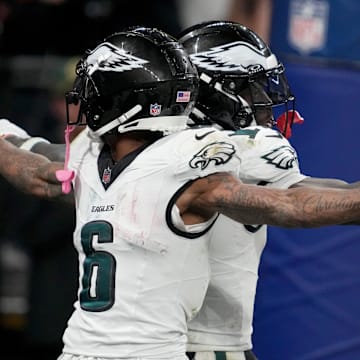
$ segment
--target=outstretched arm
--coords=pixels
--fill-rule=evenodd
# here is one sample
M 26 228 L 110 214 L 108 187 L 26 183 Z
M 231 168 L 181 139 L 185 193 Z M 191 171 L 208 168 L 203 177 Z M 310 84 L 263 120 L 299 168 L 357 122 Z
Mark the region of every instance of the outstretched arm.
M 347 189 L 359 187 L 360 189 L 360 184 L 359 182 L 351 184 L 350 184 L 343 180 L 339 179 L 328 178 L 324 178 L 306 177 L 306 178 L 299 182 L 292 185 L 291 188 L 307 187 L 326 188 L 343 189 Z
M 56 144 L 50 143 L 43 141 L 37 141 L 28 149 L 32 152 L 43 155 L 52 161 L 63 162 L 65 159 L 65 144 Z M 19 137 L 15 135 L 8 135 L 5 139 L 16 146 L 21 148 L 21 146 L 31 139 L 35 139 L 33 136 L 28 139 L 24 139 Z
M 196 181 L 186 190 L 177 203 L 182 214 L 195 214 L 205 220 L 215 212 L 219 212 L 241 223 L 247 223 L 266 224 L 285 227 L 299 227 L 304 228 L 340 224 L 347 222 L 355 222 L 360 220 L 360 189 L 348 189 L 344 190 L 336 189 L 299 188 L 286 190 L 268 189 L 264 187 L 244 184 L 230 174 L 224 173 L 218 173 Z
M 65 159 L 65 144 L 52 144 L 44 138 L 36 136 L 34 137 L 29 135 L 25 129 L 5 118 L 0 118 L 0 136 L 4 137 L 8 141 L 16 146 L 21 148 L 27 150 L 43 155 L 52 161 L 58 161 L 63 162 Z
M 307 177 L 301 181 L 292 185 L 291 188 L 308 187 L 322 188 L 345 189 L 351 189 L 360 188 L 360 182 L 348 183 L 344 180 L 328 178 L 323 178 Z M 342 225 L 360 225 L 360 219 L 359 221 L 346 222 Z
M 57 197 L 62 195 L 61 183 L 56 178 L 56 170 L 63 169 L 63 163 L 59 162 L 51 162 L 46 157 L 27 151 L 19 149 L 5 140 L 0 138 L 0 152 L 1 156 L 0 167 L 0 172 L 7 181 L 23 192 L 41 197 L 50 198 Z

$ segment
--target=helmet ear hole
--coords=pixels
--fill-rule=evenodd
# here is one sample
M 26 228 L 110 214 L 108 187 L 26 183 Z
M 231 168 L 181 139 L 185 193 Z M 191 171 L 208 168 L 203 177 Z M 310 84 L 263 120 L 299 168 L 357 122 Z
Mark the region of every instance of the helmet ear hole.
M 248 85 L 248 80 L 249 79 L 245 78 L 229 79 L 225 78 L 222 83 L 223 90 L 233 95 L 237 95 L 238 94 L 245 89 Z
M 245 119 L 241 119 L 239 122 L 239 127 L 242 128 L 246 126 L 246 120 Z

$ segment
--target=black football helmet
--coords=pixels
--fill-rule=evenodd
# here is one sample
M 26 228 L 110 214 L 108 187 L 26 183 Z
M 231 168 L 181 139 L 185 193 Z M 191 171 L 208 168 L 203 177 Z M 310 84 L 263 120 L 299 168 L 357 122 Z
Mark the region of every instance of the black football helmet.
M 94 133 L 99 136 L 110 133 L 140 130 L 160 131 L 166 134 L 181 130 L 185 128 L 197 94 L 199 81 L 196 67 L 192 64 L 186 52 L 176 39 L 160 30 L 153 28 L 137 27 L 116 33 L 108 37 L 94 49 L 86 52 L 77 65 L 74 88 L 66 94 L 66 98 L 68 113 L 68 124 L 87 124 Z M 76 119 L 70 119 L 70 113 L 69 108 L 74 105 L 80 107 Z
M 283 104 L 294 104 L 294 98 L 290 91 L 284 72 L 284 66 L 280 63 L 267 45 L 256 33 L 239 23 L 228 21 L 210 21 L 195 25 L 183 31 L 179 36 L 179 41 L 190 55 L 191 60 L 197 67 L 200 78 L 200 84 L 199 93 L 195 107 L 190 117 L 195 124 L 199 125 L 216 123 L 224 129 L 236 130 L 256 123 L 256 114 L 262 111 L 268 111 L 269 127 L 274 124 L 272 106 Z

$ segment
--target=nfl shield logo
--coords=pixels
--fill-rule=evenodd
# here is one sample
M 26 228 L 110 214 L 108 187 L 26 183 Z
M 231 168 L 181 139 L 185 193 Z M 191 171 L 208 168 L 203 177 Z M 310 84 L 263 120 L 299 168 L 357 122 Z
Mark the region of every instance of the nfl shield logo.
M 161 105 L 160 105 L 156 103 L 155 104 L 151 104 L 150 107 L 150 115 L 155 116 L 159 115 L 161 112 Z
M 325 0 L 292 0 L 290 4 L 289 23 L 289 43 L 301 53 L 304 54 L 308 54 L 313 51 L 322 49 L 325 46 L 328 26 L 329 18 L 329 3 Z
M 111 171 L 110 167 L 108 167 L 104 169 L 102 177 L 102 181 L 104 184 L 108 184 L 110 182 L 111 178 Z

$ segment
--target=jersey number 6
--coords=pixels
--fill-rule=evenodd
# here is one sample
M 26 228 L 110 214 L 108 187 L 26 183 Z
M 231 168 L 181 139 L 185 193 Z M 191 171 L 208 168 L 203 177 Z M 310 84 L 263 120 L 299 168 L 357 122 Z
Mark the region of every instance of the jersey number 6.
M 82 289 L 80 293 L 80 305 L 83 310 L 96 312 L 108 310 L 113 305 L 114 301 L 115 278 L 116 262 L 114 257 L 111 253 L 104 251 L 98 251 L 93 248 L 93 244 L 96 240 L 97 244 L 104 243 L 109 243 L 113 242 L 113 228 L 111 224 L 105 221 L 93 221 L 84 225 L 81 231 L 81 243 L 86 257 L 83 264 Z

